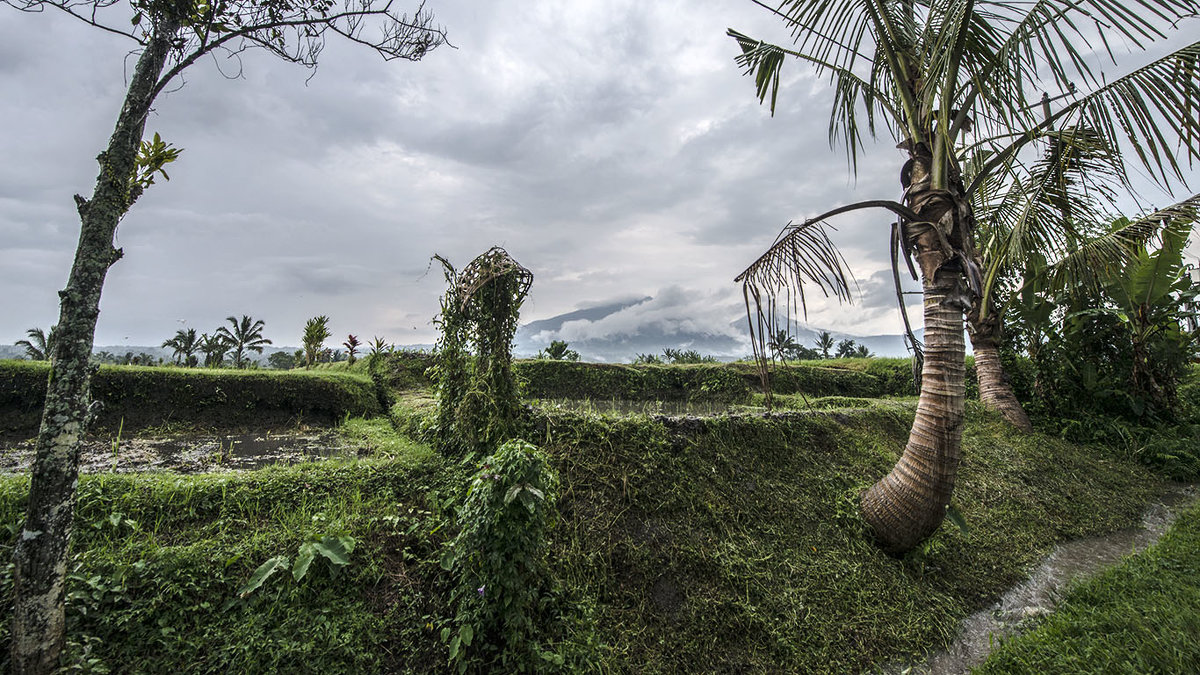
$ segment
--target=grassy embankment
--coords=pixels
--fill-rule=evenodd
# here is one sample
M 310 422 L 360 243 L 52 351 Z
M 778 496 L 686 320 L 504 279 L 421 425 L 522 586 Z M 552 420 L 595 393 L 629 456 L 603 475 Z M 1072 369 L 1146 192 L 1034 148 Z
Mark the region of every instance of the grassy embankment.
M 227 429 L 242 426 L 294 425 L 303 422 L 330 424 L 350 416 L 370 416 L 381 412 L 380 392 L 365 374 L 321 371 L 286 371 L 207 369 L 105 365 L 101 367 L 90 385 L 93 399 L 102 403 L 93 430 L 187 430 L 201 428 Z M 0 361 L 0 437 L 30 437 L 37 434 L 50 366 L 46 362 Z
M 1100 533 L 1132 524 L 1155 489 L 1156 478 L 1129 460 L 1043 436 L 1019 437 L 993 416 L 971 407 L 964 439 L 966 454 L 957 501 L 969 524 L 968 533 L 949 526 L 918 551 L 899 559 L 883 555 L 869 542 L 856 508 L 856 493 L 889 469 L 903 443 L 913 413 L 902 406 L 875 404 L 854 388 L 854 407 L 765 417 L 748 415 L 684 421 L 533 411 L 527 436 L 550 453 L 561 476 L 560 513 L 548 554 L 570 607 L 565 640 L 553 646 L 575 666 L 646 672 L 779 671 L 851 672 L 931 649 L 954 637 L 960 618 L 991 601 L 1061 539 Z M 454 531 L 451 510 L 469 468 L 448 464 L 375 420 L 362 423 L 381 445 L 395 440 L 386 460 L 334 461 L 221 476 L 97 475 L 82 478 L 69 600 L 72 663 L 87 669 L 139 672 L 388 671 L 428 672 L 446 664 L 446 647 L 435 636 L 451 615 L 448 580 L 438 564 L 441 548 Z M 284 571 L 244 597 L 237 595 L 255 568 L 270 556 L 295 556 L 300 544 L 324 536 L 350 536 L 356 543 L 349 566 L 336 570 L 319 559 L 299 583 Z M 15 533 L 28 485 L 24 477 L 0 479 L 0 522 Z M 402 394 L 393 414 L 402 428 L 419 429 L 429 412 L 427 391 Z M 686 377 L 663 367 L 643 377 L 727 378 L 698 366 Z M 0 597 L 8 599 L 12 566 L 0 573 Z M 7 653 L 7 622 L 0 626 L 0 653 Z M 573 375 L 581 388 L 592 382 Z

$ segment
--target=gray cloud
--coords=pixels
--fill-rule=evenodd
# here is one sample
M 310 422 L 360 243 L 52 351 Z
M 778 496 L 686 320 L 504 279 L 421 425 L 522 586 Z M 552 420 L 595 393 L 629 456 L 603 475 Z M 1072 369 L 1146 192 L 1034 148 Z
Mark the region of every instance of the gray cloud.
M 591 331 L 673 330 L 710 321 L 709 332 L 738 340 L 727 330 L 742 309 L 732 278 L 770 243 L 783 224 L 856 199 L 896 197 L 900 156 L 886 141 L 868 149 L 853 182 L 840 149 L 830 149 L 827 136 L 828 88 L 799 64 L 788 64 L 776 116 L 754 100 L 753 85 L 732 63 L 738 48 L 723 32 L 727 26 L 770 39 L 787 38 L 780 24 L 752 3 L 543 1 L 430 5 L 458 48 L 437 50 L 421 63 L 387 63 L 345 42 L 330 41 L 316 76 L 260 53 L 244 54 L 241 70 L 204 61 L 188 71 L 186 86 L 161 98 L 147 127 L 185 150 L 169 174 L 142 197 L 118 230 L 126 257 L 112 269 L 104 294 L 97 341 L 156 344 L 175 331 L 178 319 L 212 328 L 229 314 L 250 313 L 267 321 L 267 335 L 280 344 L 297 343 L 305 318 L 328 313 L 335 334 L 380 335 L 395 343 L 431 342 L 442 274 L 425 269 L 435 251 L 462 265 L 493 244 L 503 245 L 537 276 L 523 319 L 549 318 L 599 298 L 656 296 L 655 302 L 603 324 L 572 327 L 582 338 Z M 129 44 L 59 16 L 0 11 L 0 157 L 0 342 L 18 340 L 28 327 L 52 322 L 78 234 L 71 193 L 89 193 L 97 170 L 94 157 L 108 137 L 123 94 Z M 898 331 L 890 290 L 875 281 L 886 267 L 888 215 L 856 213 L 836 219 L 834 237 L 863 286 L 864 299 L 849 308 L 816 298 L 809 322 L 861 334 Z

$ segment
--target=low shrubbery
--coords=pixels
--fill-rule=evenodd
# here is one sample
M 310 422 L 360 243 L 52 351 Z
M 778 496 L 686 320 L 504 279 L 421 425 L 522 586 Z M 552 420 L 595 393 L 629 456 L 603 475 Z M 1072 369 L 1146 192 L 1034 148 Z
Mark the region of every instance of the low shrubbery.
M 195 369 L 123 366 L 101 366 L 91 384 L 92 399 L 101 402 L 94 428 L 131 430 L 175 425 L 225 428 L 243 426 L 265 426 L 301 422 L 332 423 L 348 416 L 375 414 L 382 410 L 375 387 L 369 377 L 344 373 L 328 373 Z M 29 436 L 37 433 L 50 366 L 44 362 L 0 361 L 0 434 Z
M 576 398 L 638 400 L 749 402 L 753 394 L 762 391 L 758 374 L 753 365 L 744 363 L 686 365 L 682 366 L 581 363 L 544 360 L 518 361 L 513 369 L 523 382 L 523 395 L 529 398 Z M 813 396 L 840 395 L 874 397 L 890 395 L 908 395 L 912 392 L 911 371 L 906 360 L 896 359 L 908 373 L 907 383 L 895 373 L 901 366 L 877 366 L 874 372 L 841 367 L 829 367 L 833 360 L 778 365 L 772 373 L 772 389 L 778 393 L 804 393 Z

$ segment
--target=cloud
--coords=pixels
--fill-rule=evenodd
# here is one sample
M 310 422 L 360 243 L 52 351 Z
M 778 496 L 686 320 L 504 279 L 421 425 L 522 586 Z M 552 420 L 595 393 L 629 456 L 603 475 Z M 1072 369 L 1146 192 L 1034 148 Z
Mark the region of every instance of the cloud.
M 532 337 L 534 341 L 548 343 L 553 340 L 564 340 L 569 342 L 608 341 L 647 335 L 666 338 L 676 337 L 688 340 L 698 335 L 742 339 L 742 334 L 731 325 L 744 310 L 741 302 L 731 290 L 709 292 L 677 286 L 671 286 L 661 290 L 652 297 L 596 320 L 567 321 L 557 330 L 540 332 Z
M 126 255 L 109 273 L 96 340 L 156 344 L 173 332 L 176 318 L 207 326 L 234 312 L 264 318 L 276 343 L 295 342 L 306 318 L 328 313 L 337 333 L 379 335 L 392 342 L 432 342 L 442 275 L 424 273 L 433 252 L 462 264 L 497 243 L 536 274 L 523 321 L 555 316 L 579 307 L 583 299 L 655 295 L 655 302 L 617 318 L 571 328 L 581 337 L 703 331 L 735 340 L 727 325 L 742 311 L 733 277 L 769 245 L 782 225 L 858 199 L 897 197 L 901 156 L 887 141 L 865 149 L 856 180 L 851 178 L 843 152 L 828 144 L 829 85 L 799 63 L 787 63 L 776 115 L 755 100 L 753 83 L 732 62 L 739 49 L 724 33 L 731 26 L 756 37 L 787 41 L 786 28 L 759 6 L 711 0 L 544 0 L 517 4 L 449 3 L 434 8 L 456 47 L 436 50 L 420 63 L 388 63 L 346 41 L 330 40 L 316 75 L 257 51 L 243 56 L 241 73 L 205 60 L 189 69 L 184 87 L 159 98 L 147 127 L 185 151 L 124 219 L 118 233 Z M 57 291 L 65 280 L 79 232 L 71 194 L 89 194 L 98 169 L 94 158 L 109 136 L 125 91 L 130 44 L 62 16 L 8 12 L 0 14 L 0 155 L 0 341 L 21 339 L 24 329 L 57 315 Z M 888 215 L 858 212 L 835 219 L 833 235 L 857 276 L 870 282 L 886 267 Z M 863 333 L 894 332 L 897 322 L 886 284 L 865 283 L 863 303 L 845 307 L 816 298 L 810 320 Z

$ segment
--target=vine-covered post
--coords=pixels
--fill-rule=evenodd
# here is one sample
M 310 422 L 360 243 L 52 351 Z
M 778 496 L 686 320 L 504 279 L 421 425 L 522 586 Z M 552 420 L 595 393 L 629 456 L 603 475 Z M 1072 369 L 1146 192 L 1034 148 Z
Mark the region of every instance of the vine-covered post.
M 518 428 L 520 405 L 512 365 L 512 342 L 519 322 L 519 311 L 534 279 L 531 271 L 519 264 L 502 248 L 494 247 L 475 259 L 459 273 L 445 258 L 434 256 L 442 264 L 449 287 L 442 299 L 439 322 L 442 332 L 437 348 L 437 362 L 434 371 L 439 403 L 437 422 L 437 445 L 443 454 L 490 453 L 502 443 L 514 437 Z

